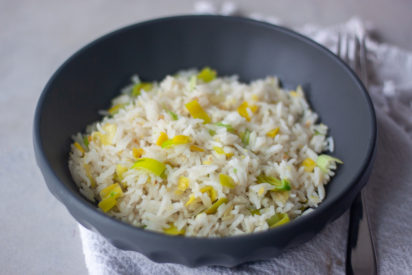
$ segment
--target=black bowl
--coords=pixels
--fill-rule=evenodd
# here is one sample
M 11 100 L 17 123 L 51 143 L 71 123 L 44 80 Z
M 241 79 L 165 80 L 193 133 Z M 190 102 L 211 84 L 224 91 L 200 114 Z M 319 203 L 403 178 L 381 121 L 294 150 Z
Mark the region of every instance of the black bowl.
M 358 78 L 344 63 L 328 50 L 309 39 L 287 29 L 269 24 L 242 18 L 214 16 L 179 16 L 148 21 L 120 29 L 94 41 L 73 55 L 60 67 L 47 84 L 39 100 L 34 121 L 34 146 L 36 159 L 51 193 L 64 204 L 76 220 L 88 229 L 98 232 L 114 245 L 122 249 L 138 251 L 157 262 L 181 263 L 190 266 L 213 265 L 233 266 L 244 262 L 274 257 L 287 247 L 297 245 L 310 239 L 326 225 L 341 215 L 350 205 L 356 195 L 365 184 L 371 169 L 376 144 L 376 124 L 374 111 L 369 96 Z M 170 236 L 137 228 L 112 218 L 98 211 L 96 207 L 79 194 L 68 169 L 68 159 L 72 134 L 84 130 L 85 126 L 99 119 L 98 110 L 107 108 L 110 101 L 129 80 L 130 76 L 136 73 L 145 80 L 160 80 L 166 75 L 182 69 L 209 66 L 216 69 L 220 75 L 238 74 L 243 82 L 271 75 L 279 76 L 285 88 L 302 85 L 314 110 L 320 114 L 321 121 L 328 125 L 336 143 L 334 155 L 346 162 L 338 170 L 337 174 L 328 185 L 326 198 L 316 210 L 281 227 L 263 232 L 234 237 L 210 238 L 181 237 Z

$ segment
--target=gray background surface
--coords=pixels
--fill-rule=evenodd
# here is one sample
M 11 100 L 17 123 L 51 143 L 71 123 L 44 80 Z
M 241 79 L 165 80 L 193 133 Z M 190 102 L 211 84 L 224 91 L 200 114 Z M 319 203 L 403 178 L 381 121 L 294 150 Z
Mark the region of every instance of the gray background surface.
M 194 1 L 125 0 L 119 1 L 99 0 L 79 1 L 58 1 L 0 0 L 0 167 L 1 199 L 0 215 L 1 219 L 0 244 L 0 274 L 87 274 L 76 223 L 60 203 L 49 194 L 34 160 L 31 137 L 34 108 L 42 89 L 50 76 L 65 59 L 82 46 L 103 34 L 129 24 L 155 17 L 190 13 L 193 9 Z M 355 15 L 372 23 L 377 29 L 376 35 L 382 41 L 397 45 L 403 48 L 412 50 L 411 14 L 412 8 L 412 1 L 402 0 L 387 1 L 383 0 L 341 1 L 336 0 L 262 1 L 241 0 L 236 2 L 242 11 L 248 14 L 254 12 L 277 17 L 289 25 L 298 26 L 308 22 L 326 25 L 342 22 Z

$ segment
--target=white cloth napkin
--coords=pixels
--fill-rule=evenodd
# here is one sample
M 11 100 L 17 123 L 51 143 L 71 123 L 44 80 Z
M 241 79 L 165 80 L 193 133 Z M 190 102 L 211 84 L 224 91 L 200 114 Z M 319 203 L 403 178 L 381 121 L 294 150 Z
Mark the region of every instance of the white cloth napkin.
M 376 109 L 378 125 L 378 147 L 374 169 L 367 187 L 366 197 L 377 253 L 379 274 L 406 274 L 412 272 L 412 168 L 412 53 L 404 51 L 392 46 L 377 43 L 369 38 L 369 30 L 359 19 L 353 19 L 344 24 L 326 28 L 308 25 L 298 30 L 334 51 L 336 50 L 337 32 L 348 33 L 366 37 L 368 51 L 369 87 Z M 178 264 L 158 264 L 135 252 L 119 250 L 106 241 L 103 237 L 80 226 L 80 233 L 87 267 L 90 274 L 250 274 L 256 273 L 263 274 L 283 273 L 288 274 L 344 274 L 348 219 L 348 211 L 343 216 L 330 224 L 312 240 L 295 248 L 286 251 L 278 257 L 269 260 L 245 264 L 234 268 L 212 267 L 189 268 Z M 219 12 L 227 14 L 236 12 L 235 6 L 228 5 Z M 217 13 L 216 8 L 210 9 L 204 1 L 200 9 L 209 9 L 209 13 Z M 268 18 L 272 22 L 279 22 L 274 18 Z

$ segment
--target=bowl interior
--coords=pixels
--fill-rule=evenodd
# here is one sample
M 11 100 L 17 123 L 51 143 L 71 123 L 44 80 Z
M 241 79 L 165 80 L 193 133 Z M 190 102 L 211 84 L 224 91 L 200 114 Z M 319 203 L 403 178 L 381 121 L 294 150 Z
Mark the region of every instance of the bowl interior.
M 238 74 L 243 82 L 272 75 L 278 76 L 284 86 L 293 88 L 302 85 L 312 107 L 320 116 L 320 120 L 330 127 L 330 134 L 335 140 L 335 155 L 346 163 L 339 168 L 337 174 L 329 184 L 327 190 L 327 197 L 320 207 L 326 207 L 339 197 L 347 188 L 352 188 L 370 158 L 375 134 L 374 114 L 369 99 L 362 86 L 350 70 L 332 54 L 312 41 L 279 27 L 244 19 L 210 16 L 189 16 L 150 21 L 125 28 L 105 36 L 90 44 L 71 57 L 54 75 L 46 87 L 38 105 L 37 118 L 38 124 L 35 129 L 45 158 L 59 181 L 70 189 L 75 197 L 80 197 L 69 171 L 67 163 L 72 135 L 84 130 L 85 126 L 99 119 L 97 111 L 108 108 L 111 99 L 119 93 L 119 89 L 129 82 L 130 76 L 137 73 L 144 80 L 160 80 L 168 74 L 172 74 L 181 69 L 209 66 L 217 70 L 220 75 Z

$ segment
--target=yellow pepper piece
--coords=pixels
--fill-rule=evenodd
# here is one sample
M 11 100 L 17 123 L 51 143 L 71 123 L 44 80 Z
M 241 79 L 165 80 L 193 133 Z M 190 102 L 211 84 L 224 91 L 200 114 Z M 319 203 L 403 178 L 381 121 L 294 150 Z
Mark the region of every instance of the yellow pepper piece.
M 221 185 L 229 188 L 233 188 L 235 187 L 235 183 L 232 177 L 229 176 L 225 174 L 220 174 L 219 177 L 220 183 Z
M 316 166 L 316 162 L 312 159 L 310 158 L 306 158 L 302 163 L 301 165 L 303 166 L 305 171 L 308 172 L 312 172 Z
M 116 199 L 112 197 L 109 197 L 104 199 L 98 203 L 98 207 L 105 213 L 112 209 L 117 203 Z
M 212 68 L 206 67 L 205 67 L 198 73 L 197 78 L 202 80 L 207 83 L 215 79 L 216 77 L 216 71 L 211 69 Z
M 214 151 L 219 154 L 225 154 L 224 150 L 223 149 L 223 148 L 215 146 L 213 146 Z
M 248 109 L 253 113 L 257 112 L 258 106 L 254 105 L 249 105 L 245 100 L 237 109 L 238 113 L 248 121 L 252 120 L 251 119 L 249 114 Z
M 132 167 L 134 169 L 140 169 L 145 170 L 154 174 L 157 176 L 163 177 L 166 168 L 165 164 L 162 163 L 155 159 L 147 158 L 142 158 L 138 160 L 137 160 Z
M 229 159 L 235 154 L 233 153 L 227 153 L 225 154 L 228 159 Z
M 227 202 L 229 200 L 226 198 L 222 198 L 218 200 L 217 200 L 213 205 L 204 212 L 207 214 L 213 214 L 217 212 L 217 210 L 222 204 Z
M 124 194 L 119 184 L 117 183 L 114 184 L 112 184 L 105 188 L 100 191 L 100 197 L 103 199 L 105 199 L 110 197 L 116 199 Z
M 206 191 L 209 196 L 212 202 L 214 202 L 217 198 L 217 193 L 215 189 L 211 186 L 206 186 L 202 188 L 201 187 L 200 192 L 205 193 Z
M 81 153 L 83 156 L 85 152 L 85 151 L 83 147 L 77 142 L 75 142 L 74 145 Z
M 159 137 L 158 138 L 156 142 L 156 145 L 161 146 L 162 146 L 163 143 L 168 140 L 168 136 L 165 132 L 161 132 Z
M 185 105 L 185 106 L 193 118 L 200 119 L 202 119 L 204 124 L 212 122 L 211 121 L 211 119 L 204 109 L 201 106 L 198 102 L 197 100 L 194 100 L 186 104 Z
M 195 195 L 193 194 L 192 193 L 189 197 L 189 199 L 186 203 L 185 206 L 187 206 L 194 202 L 196 199 Z
M 140 95 L 141 91 L 143 90 L 147 92 L 153 89 L 153 84 L 148 82 L 140 82 L 140 83 L 135 85 L 132 90 L 132 96 L 136 96 Z
M 191 145 L 190 148 L 191 151 L 194 152 L 204 152 L 204 149 L 195 145 Z
M 290 220 L 289 216 L 285 213 L 278 213 L 267 219 L 267 222 L 270 228 L 274 228 L 284 224 L 288 223 Z
M 247 111 L 248 104 L 247 102 L 243 102 L 237 109 L 238 112 L 242 117 L 246 118 L 247 121 L 250 121 L 250 117 L 248 112 Z
M 116 166 L 116 174 L 120 181 L 121 180 L 123 179 L 123 175 L 128 169 L 125 167 L 119 164 L 117 165 Z
M 165 234 L 172 235 L 183 235 L 185 234 L 185 230 L 184 229 L 178 230 L 176 226 L 175 227 L 174 223 L 171 223 L 168 228 L 164 228 L 163 231 Z
M 202 162 L 203 164 L 204 165 L 208 165 L 212 164 L 212 161 L 210 160 L 206 160 Z
M 116 133 L 117 128 L 116 125 L 108 123 L 107 124 L 102 127 L 102 128 L 105 132 L 105 134 L 101 134 L 101 141 L 103 145 L 109 145 L 113 144 L 113 140 Z
M 178 181 L 178 185 L 177 188 L 179 192 L 176 193 L 180 194 L 183 193 L 189 186 L 189 179 L 186 177 L 182 177 L 184 176 L 180 177 Z
M 290 94 L 292 97 L 297 97 L 298 95 L 299 94 L 295 91 L 291 91 Z
M 132 151 L 132 153 L 134 157 L 135 158 L 137 159 L 141 157 L 144 153 L 145 152 L 144 149 L 140 148 L 133 148 Z
M 276 136 L 279 132 L 280 128 L 279 130 L 279 127 L 276 128 L 266 133 L 267 136 L 272 138 L 276 137 Z

